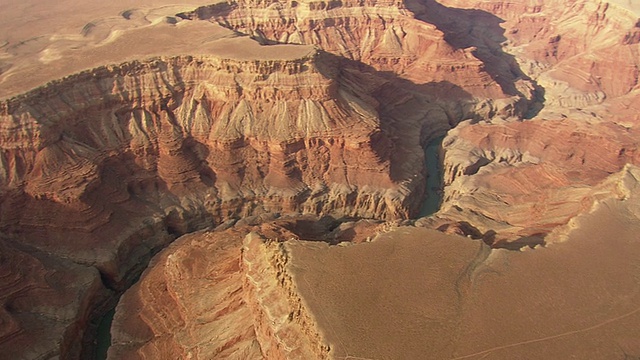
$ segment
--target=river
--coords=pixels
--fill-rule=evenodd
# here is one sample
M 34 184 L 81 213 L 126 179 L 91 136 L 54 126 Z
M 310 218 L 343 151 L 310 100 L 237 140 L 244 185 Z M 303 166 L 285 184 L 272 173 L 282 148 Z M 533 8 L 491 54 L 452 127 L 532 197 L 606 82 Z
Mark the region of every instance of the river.
M 427 184 L 425 192 L 425 199 L 420 210 L 419 217 L 430 216 L 439 210 L 442 200 L 442 169 L 440 155 L 440 150 L 444 136 L 442 136 L 432 140 L 425 149 L 425 159 L 427 170 Z
M 419 217 L 428 216 L 438 211 L 442 200 L 442 174 L 440 154 L 440 150 L 444 135 L 431 141 L 425 149 L 425 159 L 427 170 L 427 181 L 425 199 L 420 210 Z M 97 328 L 96 359 L 103 360 L 107 359 L 107 351 L 111 344 L 111 326 L 115 312 L 115 308 L 105 314 L 101 319 Z

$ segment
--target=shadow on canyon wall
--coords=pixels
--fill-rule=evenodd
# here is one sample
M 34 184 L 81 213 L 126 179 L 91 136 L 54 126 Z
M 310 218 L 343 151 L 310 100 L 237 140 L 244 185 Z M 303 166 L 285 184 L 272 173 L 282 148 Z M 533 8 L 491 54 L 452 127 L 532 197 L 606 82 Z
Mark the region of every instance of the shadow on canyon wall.
M 445 41 L 456 49 L 474 48 L 473 54 L 483 63 L 485 70 L 500 87 L 505 94 L 511 96 L 524 96 L 515 84 L 519 80 L 525 80 L 530 82 L 533 86 L 534 97 L 528 107 L 527 113 L 523 114 L 525 119 L 533 118 L 544 108 L 545 98 L 545 89 L 524 73 L 513 55 L 504 52 L 503 45 L 508 39 L 504 35 L 505 29 L 501 27 L 504 20 L 486 11 L 475 9 L 464 9 L 445 6 L 434 0 L 406 0 L 404 3 L 408 10 L 414 13 L 416 19 L 433 25 L 444 34 Z M 214 21 L 220 25 L 236 31 L 226 20 L 238 6 L 235 2 L 228 2 L 200 7 L 193 11 L 177 14 L 181 19 Z M 327 7 L 322 3 L 316 5 L 318 10 L 329 10 L 343 6 L 341 1 L 329 1 Z M 271 44 L 278 44 L 278 39 L 260 39 Z
M 140 231 L 123 240 L 122 248 L 117 250 L 119 266 L 131 266 L 131 257 L 136 257 L 136 265 L 125 270 L 127 280 L 115 279 L 101 270 L 105 287 L 119 291 L 127 287 L 154 253 L 180 235 L 217 225 L 212 215 L 203 208 L 192 208 L 183 212 L 166 215 L 162 209 L 169 202 L 181 207 L 181 197 L 215 185 L 217 180 L 215 171 L 205 162 L 209 149 L 203 144 L 181 131 L 172 111 L 183 103 L 185 84 L 179 79 L 171 90 L 171 99 L 164 102 L 159 110 L 167 112 L 169 121 L 183 143 L 180 152 L 194 163 L 193 173 L 197 175 L 176 192 L 156 173 L 138 166 L 131 152 L 109 157 L 98 164 L 100 177 L 93 188 L 77 200 L 76 206 L 45 198 L 36 198 L 24 192 L 20 194 L 0 194 L 0 231 L 35 247 L 42 241 L 51 244 L 59 240 L 68 243 L 70 238 L 88 248 L 95 244 L 103 244 L 121 233 L 124 227 L 115 220 L 136 224 L 157 215 L 161 219 L 159 223 L 142 226 Z M 473 96 L 455 84 L 444 82 L 415 84 L 390 72 L 381 72 L 366 64 L 324 53 L 332 61 L 338 61 L 341 65 L 337 74 L 327 70 L 327 75 L 344 84 L 359 79 L 373 79 L 377 84 L 371 96 L 377 100 L 383 136 L 372 138 L 372 148 L 381 162 L 389 159 L 391 180 L 399 182 L 407 179 L 406 159 L 410 156 L 416 159 L 415 163 L 424 162 L 424 150 L 406 145 L 406 134 L 415 133 L 422 134 L 426 121 L 419 122 L 404 121 L 404 117 L 420 100 L 420 96 L 433 97 L 437 94 L 446 93 L 449 101 L 463 107 L 473 101 Z M 420 20 L 432 23 L 445 33 L 445 39 L 456 48 L 476 47 L 476 56 L 485 63 L 486 70 L 508 95 L 519 95 L 515 82 L 520 78 L 526 78 L 512 56 L 503 52 L 500 45 L 505 40 L 500 19 L 483 11 L 454 9 L 443 6 L 434 1 L 424 0 L 425 5 L 406 4 L 417 14 Z M 331 231 L 346 220 L 327 217 L 320 221 L 306 220 L 291 225 L 292 231 L 310 238 L 325 239 L 320 235 L 326 231 Z M 245 199 L 239 199 L 235 207 L 219 212 L 219 219 L 242 218 Z M 442 129 L 452 128 L 467 115 L 463 108 L 448 114 Z M 197 18 L 209 17 L 216 12 L 231 12 L 232 5 L 222 4 L 216 8 L 205 10 Z M 30 104 L 41 115 L 47 117 L 46 99 L 39 99 L 38 103 Z M 90 142 L 79 130 L 77 134 L 69 134 L 75 141 Z M 119 219 L 108 216 L 107 224 L 99 224 L 107 213 L 116 213 Z M 342 238 L 348 240 L 356 235 L 354 230 L 347 230 Z M 91 119 L 93 113 L 88 111 L 78 118 Z M 159 236 L 157 241 L 147 244 L 148 236 Z M 99 104 L 96 113 L 112 104 Z M 413 146 L 420 147 L 426 145 L 421 138 Z M 75 219 L 71 226 L 65 225 L 65 219 Z M 482 28 L 482 38 L 472 34 Z M 520 243 L 530 247 L 531 240 L 527 239 Z M 424 195 L 424 190 L 414 198 L 421 200 Z M 538 95 L 543 97 L 544 89 L 538 87 Z M 88 147 L 97 148 L 100 144 L 88 143 Z M 120 117 L 119 121 L 133 121 L 126 117 Z M 31 211 L 38 213 L 33 221 Z M 185 13 L 177 17 L 190 18 Z M 58 256 L 70 256 L 62 251 Z M 131 110 L 124 106 L 123 113 Z M 119 87 L 114 81 L 112 88 Z M 86 230 L 76 225 L 86 226 Z M 415 172 L 424 170 L 420 167 Z
M 487 245 L 492 248 L 519 251 L 526 247 L 534 249 L 533 248 L 546 245 L 545 239 L 547 234 L 542 232 L 520 237 L 515 240 L 510 240 L 500 239 L 498 233 L 493 230 L 488 230 L 484 233 L 468 222 L 464 221 L 460 221 L 458 222 L 445 224 L 438 227 L 436 230 L 447 233 L 452 233 L 467 237 L 474 240 L 481 240 Z
M 508 40 L 504 35 L 505 30 L 500 24 L 504 23 L 504 20 L 486 11 L 475 9 L 463 9 L 444 6 L 435 0 L 406 0 L 405 4 L 409 10 L 413 12 L 417 19 L 432 24 L 444 34 L 445 41 L 456 49 L 476 48 L 473 53 L 483 64 L 485 69 L 495 82 L 499 84 L 505 94 L 512 96 L 523 96 L 516 86 L 516 82 L 520 79 L 529 81 L 533 84 L 535 97 L 524 118 L 532 118 L 540 112 L 544 106 L 545 98 L 545 89 L 523 72 L 514 56 L 503 51 L 503 44 Z
M 414 175 L 407 172 L 407 165 L 414 160 L 424 163 L 424 151 L 429 141 L 444 134 L 460 122 L 475 117 L 472 109 L 477 101 L 474 96 L 459 86 L 447 81 L 442 81 L 419 84 L 403 78 L 390 71 L 381 71 L 368 64 L 322 51 L 320 64 L 333 64 L 333 66 L 318 66 L 319 71 L 325 76 L 333 79 L 344 89 L 351 89 L 359 84 L 368 84 L 368 92 L 351 91 L 352 95 L 359 96 L 363 95 L 374 99 L 377 104 L 376 109 L 379 117 L 381 133 L 371 135 L 372 148 L 380 162 L 389 161 L 391 179 L 395 182 L 400 182 L 408 179 Z M 430 115 L 434 109 L 442 113 L 435 116 Z M 337 67 L 339 71 L 333 71 Z

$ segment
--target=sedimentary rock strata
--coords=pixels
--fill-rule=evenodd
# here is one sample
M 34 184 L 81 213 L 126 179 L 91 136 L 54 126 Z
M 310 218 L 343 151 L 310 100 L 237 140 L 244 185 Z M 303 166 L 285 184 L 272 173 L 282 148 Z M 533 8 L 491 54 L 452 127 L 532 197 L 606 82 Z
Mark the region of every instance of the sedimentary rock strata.
M 241 225 L 225 231 L 187 235 L 166 249 L 120 303 L 116 320 L 117 340 L 109 358 L 153 358 L 162 345 L 177 356 L 188 356 L 185 340 L 208 338 L 212 342 L 187 349 L 194 358 L 224 357 L 325 359 L 362 358 L 402 358 L 453 359 L 539 357 L 621 358 L 640 355 L 640 344 L 634 335 L 638 328 L 638 283 L 633 274 L 638 252 L 637 234 L 640 215 L 638 204 L 640 171 L 636 166 L 628 166 L 605 181 L 610 190 L 602 190 L 593 206 L 554 234 L 563 240 L 546 248 L 519 252 L 491 248 L 483 242 L 413 226 L 377 227 L 366 243 L 333 245 L 320 241 L 309 241 L 272 221 L 254 226 Z M 226 330 L 211 336 L 203 333 L 228 322 L 246 331 L 227 346 L 221 345 L 231 336 Z M 252 352 L 238 349 L 238 344 L 251 344 Z M 228 306 L 231 298 L 245 307 Z M 178 339 L 178 344 L 168 346 L 167 338 Z M 231 278 L 242 277 L 229 289 Z M 223 352 L 229 349 L 239 350 L 232 355 Z M 137 346 L 141 338 L 147 339 L 143 346 Z M 278 220 L 291 226 L 293 220 Z M 146 323 L 144 332 L 135 329 Z
M 93 312 L 104 311 L 101 307 L 112 294 L 102 284 L 99 273 L 95 268 L 84 266 L 37 251 L 16 248 L 6 239 L 0 239 L 0 305 L 0 343 L 3 358 L 25 358 L 40 359 L 57 357 L 64 358 L 80 358 L 86 345 L 83 341 Z
M 638 239 L 638 168 L 629 166 L 607 180 L 614 190 L 603 192 L 595 205 L 565 228 L 563 242 L 544 248 L 520 252 L 487 248 L 480 239 L 475 241 L 418 228 L 400 227 L 378 236 L 370 243 L 339 247 L 316 243 L 292 242 L 289 263 L 302 298 L 307 301 L 307 308 L 315 315 L 335 358 L 405 358 L 450 359 L 568 358 L 573 356 L 589 359 L 634 357 L 640 355 L 640 343 L 634 334 L 638 331 L 639 306 L 637 273 Z
M 314 44 L 332 53 L 367 64 L 380 71 L 389 71 L 416 84 L 447 82 L 455 84 L 474 96 L 490 100 L 502 99 L 496 106 L 501 111 L 509 111 L 504 108 L 518 103 L 520 112 L 527 102 L 535 101 L 535 86 L 517 72 L 512 72 L 511 67 L 517 68 L 511 57 L 495 56 L 490 58 L 477 55 L 476 43 L 462 44 L 453 43 L 430 17 L 439 17 L 433 3 L 380 1 L 367 2 L 283 1 L 264 2 L 238 1 L 203 7 L 189 13 L 180 14 L 182 18 L 212 21 L 222 26 L 248 34 L 263 42 Z M 492 31 L 498 31 L 494 20 Z M 512 109 L 510 115 L 518 115 Z M 492 39 L 488 43 L 499 43 Z
M 109 350 L 109 357 L 114 359 L 131 358 L 223 358 L 252 359 L 262 357 L 252 320 L 253 316 L 243 297 L 244 276 L 241 269 L 240 248 L 244 234 L 239 231 L 230 230 L 225 232 L 187 235 L 174 243 L 154 259 L 150 269 L 144 275 L 144 280 L 133 286 L 119 303 L 112 333 L 112 346 Z
M 2 223 L 8 233 L 19 234 L 21 241 L 90 263 L 96 262 L 116 273 L 118 256 L 126 258 L 129 253 L 116 254 L 121 244 L 132 251 L 141 246 L 153 247 L 164 242 L 173 233 L 181 233 L 230 218 L 260 212 L 304 211 L 375 217 L 407 217 L 416 204 L 404 198 L 421 185 L 401 171 L 390 175 L 389 134 L 384 131 L 374 104 L 369 103 L 359 91 L 337 81 L 337 70 L 330 61 L 311 48 L 295 49 L 302 57 L 286 60 L 230 60 L 202 57 L 160 58 L 105 67 L 79 74 L 5 101 L 3 105 L 3 152 L 2 156 L 3 204 L 12 208 L 12 212 L 3 212 Z M 137 227 L 123 229 L 117 218 L 139 218 Z M 135 245 L 133 237 L 151 239 L 157 233 L 154 243 Z M 36 236 L 38 232 L 49 232 L 46 241 Z M 52 228 L 73 232 L 56 235 Z M 150 233 L 139 237 L 138 232 Z
M 175 242 L 156 257 L 140 281 L 124 295 L 118 306 L 113 331 L 113 345 L 109 351 L 109 359 L 129 358 L 187 357 L 200 358 L 267 358 L 271 359 L 312 358 L 328 358 L 330 349 L 317 327 L 314 316 L 307 310 L 304 300 L 298 295 L 298 286 L 292 277 L 290 266 L 290 251 L 284 241 L 298 238 L 298 234 L 289 229 L 301 230 L 300 234 L 313 235 L 304 229 L 326 227 L 326 221 L 311 216 L 304 219 L 284 218 L 256 225 L 238 224 L 227 230 L 186 235 Z
M 483 233 L 490 231 L 499 233 L 498 239 L 490 239 L 491 242 L 531 237 L 530 241 L 541 241 L 543 236 L 558 226 L 566 224 L 571 218 L 588 210 L 600 193 L 613 190 L 605 185 L 608 177 L 618 173 L 629 163 L 638 164 L 637 140 L 639 135 L 635 129 L 622 130 L 619 125 L 597 121 L 591 122 L 569 119 L 535 120 L 505 124 L 465 124 L 450 132 L 444 143 L 444 205 L 432 221 L 439 222 L 452 220 L 472 223 Z
M 119 8 L 106 17 L 89 2 L 79 5 L 89 19 L 65 15 L 39 30 L 28 25 L 15 32 L 15 18 L 0 22 L 0 245 L 3 331 L 0 335 L 0 353 L 23 358 L 89 357 L 95 320 L 131 284 L 153 255 L 183 234 L 208 229 L 182 238 L 156 257 L 139 282 L 125 294 L 115 317 L 110 358 L 476 358 L 561 357 L 602 358 L 639 356 L 637 340 L 624 334 L 637 331 L 637 281 L 629 279 L 636 253 L 638 154 L 639 8 L 630 2 L 532 0 L 514 3 L 478 0 L 336 1 L 241 1 Z M 424 146 L 446 133 L 439 156 L 443 170 L 441 209 L 415 222 L 424 195 L 441 189 L 425 189 Z M 490 248 L 527 249 L 552 244 L 549 248 L 521 254 Z M 2 14 L 21 14 L 29 8 L 30 0 Z M 541 309 L 545 316 L 527 317 L 528 309 Z M 616 238 L 610 250 L 603 239 Z M 468 237 L 445 236 L 432 229 Z M 568 272 L 557 264 L 570 263 Z
M 633 104 L 637 98 L 638 44 L 632 40 L 637 29 L 638 14 L 635 9 L 618 4 L 593 1 L 574 2 L 559 12 L 560 4 L 553 1 L 504 5 L 493 2 L 468 3 L 443 1 L 444 6 L 464 7 L 471 16 L 480 12 L 471 8 L 483 9 L 504 19 L 506 41 L 504 50 L 514 55 L 520 65 L 544 91 L 544 106 L 533 121 L 517 122 L 493 121 L 489 124 L 467 124 L 451 131 L 443 143 L 445 199 L 441 212 L 433 220 L 447 217 L 455 223 L 470 223 L 489 236 L 484 239 L 492 243 L 520 239 L 526 243 L 539 243 L 548 232 L 589 208 L 602 189 L 600 185 L 608 175 L 617 173 L 628 163 L 637 164 L 638 135 L 635 127 L 638 117 Z M 435 220 L 429 226 L 443 223 Z

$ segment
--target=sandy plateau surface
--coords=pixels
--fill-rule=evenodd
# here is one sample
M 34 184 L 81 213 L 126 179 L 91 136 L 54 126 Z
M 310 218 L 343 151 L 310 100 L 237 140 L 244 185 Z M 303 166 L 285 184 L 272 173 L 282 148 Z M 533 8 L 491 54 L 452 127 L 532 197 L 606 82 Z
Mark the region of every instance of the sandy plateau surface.
M 91 359 L 104 347 L 108 359 L 475 359 L 640 359 L 640 0 L 295 0 L 117 0 L 0 0 L 0 359 Z M 110 335 L 96 330 L 112 307 L 117 306 Z M 419 214 L 428 198 L 439 204 L 432 214 Z
M 371 243 L 332 247 L 315 242 L 289 242 L 293 277 L 306 304 L 314 316 L 336 359 L 627 359 L 640 357 L 640 259 L 640 225 L 636 214 L 632 214 L 624 203 L 608 199 L 578 221 L 565 242 L 544 248 L 519 252 L 488 248 L 481 242 L 424 229 L 401 227 L 379 236 Z
M 0 4 L 3 10 L 0 16 L 0 98 L 9 97 L 62 77 L 107 64 L 146 59 L 154 56 L 197 55 L 214 55 L 224 58 L 253 59 L 279 59 L 298 58 L 311 50 L 304 47 L 286 46 L 262 49 L 259 44 L 246 38 L 237 39 L 239 35 L 214 23 L 185 21 L 175 15 L 217 1 L 119 1 L 113 2 L 95 1 L 70 1 L 56 2 L 54 7 L 43 1 L 16 2 L 9 0 L 2 0 Z

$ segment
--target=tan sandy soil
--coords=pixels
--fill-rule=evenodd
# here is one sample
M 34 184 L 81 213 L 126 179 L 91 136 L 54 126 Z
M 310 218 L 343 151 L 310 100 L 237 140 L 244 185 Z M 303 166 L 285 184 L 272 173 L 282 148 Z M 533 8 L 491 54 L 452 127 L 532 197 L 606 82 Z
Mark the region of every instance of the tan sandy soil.
M 291 243 L 293 271 L 297 286 L 332 348 L 334 357 L 340 359 L 609 359 L 635 358 L 640 355 L 640 286 L 638 233 L 640 228 L 637 217 L 628 208 L 628 202 L 607 199 L 595 212 L 579 218 L 567 241 L 547 248 L 518 252 L 503 250 L 482 251 L 479 242 L 422 229 L 402 227 L 381 236 L 371 243 L 341 247 L 329 247 L 323 244 L 300 242 Z
M 451 337 L 459 331 L 462 302 L 460 291 L 465 286 L 466 276 L 475 260 L 480 260 L 487 251 L 482 242 L 446 235 L 429 229 L 404 227 L 380 236 L 373 242 L 356 245 L 330 247 L 322 243 L 294 242 L 290 244 L 293 276 L 298 288 L 332 348 L 332 355 L 336 358 L 407 359 L 440 358 L 453 352 Z
M 44 87 L 10 103 L 0 124 L 0 184 L 10 190 L 2 193 L 0 224 L 19 239 L 61 257 L 101 268 L 103 279 L 121 282 L 152 248 L 159 248 L 178 235 L 213 225 L 228 219 L 266 212 L 295 211 L 398 219 L 410 213 L 404 199 L 422 197 L 421 143 L 466 119 L 474 121 L 449 133 L 466 135 L 462 155 L 444 164 L 455 176 L 469 176 L 466 186 L 449 186 L 449 207 L 465 216 L 440 217 L 452 223 L 470 222 L 469 228 L 521 235 L 556 229 L 545 239 L 551 246 L 521 253 L 488 249 L 483 243 L 422 228 L 400 227 L 367 242 L 370 234 L 385 226 L 363 224 L 340 227 L 333 238 L 366 243 L 332 247 L 324 243 L 292 241 L 282 246 L 266 231 L 241 244 L 240 234 L 191 236 L 162 253 L 124 303 L 138 318 L 119 311 L 114 329 L 121 341 L 111 352 L 114 359 L 132 349 L 148 350 L 152 357 L 238 357 L 295 358 L 298 343 L 310 353 L 349 359 L 611 359 L 640 357 L 640 290 L 639 201 L 624 184 L 608 183 L 609 176 L 637 161 L 639 7 L 636 1 L 614 0 L 627 10 L 595 0 L 505 2 L 457 0 L 388 2 L 374 0 L 321 3 L 242 1 L 233 12 L 189 22 L 175 15 L 215 1 L 0 1 L 0 99 L 84 70 L 111 64 Z M 56 275 L 78 283 L 67 271 L 78 266 L 50 266 L 42 259 L 9 249 L 3 252 L 14 261 L 22 256 L 29 269 L 17 272 L 12 264 L 0 268 L 4 328 L 0 348 L 44 338 L 22 355 L 37 358 L 77 354 L 93 301 L 103 289 L 94 269 L 84 283 L 55 286 Z M 358 66 L 337 68 L 334 56 L 315 57 L 312 46 L 265 47 L 219 24 L 265 40 L 312 44 L 355 61 Z M 36 284 L 66 307 L 38 303 L 22 296 L 25 284 Z M 537 119 L 518 122 L 530 109 L 543 95 L 545 103 Z M 483 211 L 476 211 L 470 202 L 452 203 L 458 195 L 473 199 Z M 481 215 L 503 228 L 482 226 Z M 636 171 L 625 179 L 636 185 L 640 172 Z M 32 320 L 30 314 L 44 315 L 51 322 Z M 308 205 L 298 204 L 310 192 Z M 241 61 L 217 61 L 217 56 Z
M 67 1 L 53 5 L 30 1 L 17 4 L 13 1 L 1 0 L 0 5 L 3 9 L 0 19 L 0 99 L 23 92 L 52 80 L 106 64 L 144 59 L 154 55 L 170 56 L 184 54 L 216 54 L 223 58 L 248 59 L 280 59 L 297 58 L 310 52 L 310 48 L 289 45 L 281 47 L 265 48 L 247 38 L 240 38 L 232 31 L 213 23 L 201 21 L 186 21 L 174 16 L 181 12 L 192 10 L 200 5 L 215 3 L 217 0 L 184 2 L 156 1 L 137 2 L 129 1 L 108 2 L 90 1 Z M 225 39 L 220 44 L 215 42 L 221 39 Z

